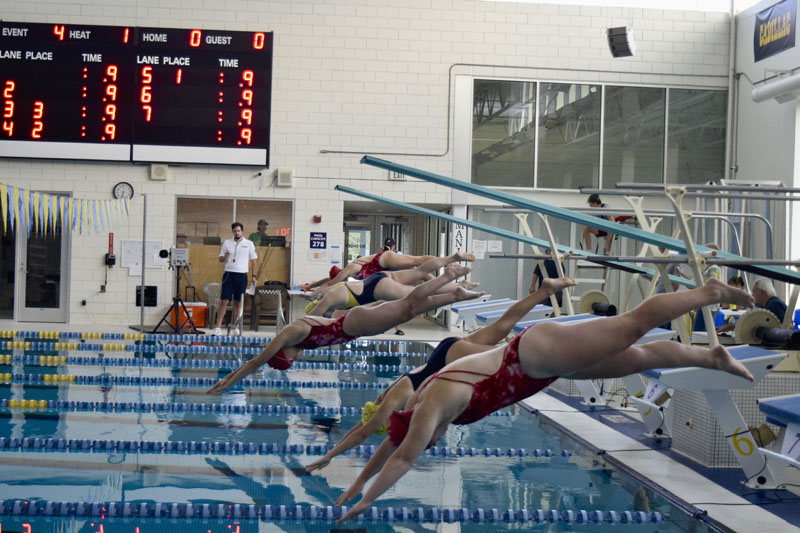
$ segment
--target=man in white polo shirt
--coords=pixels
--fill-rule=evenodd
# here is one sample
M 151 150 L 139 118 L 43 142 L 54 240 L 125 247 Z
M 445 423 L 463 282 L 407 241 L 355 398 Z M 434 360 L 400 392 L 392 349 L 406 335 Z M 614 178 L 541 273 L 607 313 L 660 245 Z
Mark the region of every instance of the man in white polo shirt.
M 242 303 L 242 296 L 247 288 L 248 280 L 248 270 L 252 272 L 252 282 L 256 283 L 256 255 L 254 243 L 243 236 L 243 225 L 237 221 L 231 225 L 234 238 L 223 241 L 218 261 L 225 263 L 225 270 L 223 275 L 220 305 L 217 314 L 214 335 L 220 336 L 222 323 L 229 301 L 233 300 L 232 319 L 235 321 L 239 314 Z M 237 327 L 233 333 L 238 336 L 240 332 Z

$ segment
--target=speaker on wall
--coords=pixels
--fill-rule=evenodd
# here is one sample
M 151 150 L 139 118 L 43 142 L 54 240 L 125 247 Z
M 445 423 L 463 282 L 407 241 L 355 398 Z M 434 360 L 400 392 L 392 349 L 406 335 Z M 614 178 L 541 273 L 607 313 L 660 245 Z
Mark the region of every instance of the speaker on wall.
M 150 179 L 157 181 L 167 181 L 169 177 L 169 166 L 165 164 L 151 164 L 150 169 Z
M 278 187 L 293 187 L 293 170 L 289 168 L 278 168 L 275 172 L 276 178 L 275 180 Z
M 608 28 L 607 33 L 608 43 L 611 53 L 614 58 L 621 57 L 629 57 L 634 55 L 635 51 L 635 44 L 633 36 L 632 28 L 627 26 L 622 27 Z

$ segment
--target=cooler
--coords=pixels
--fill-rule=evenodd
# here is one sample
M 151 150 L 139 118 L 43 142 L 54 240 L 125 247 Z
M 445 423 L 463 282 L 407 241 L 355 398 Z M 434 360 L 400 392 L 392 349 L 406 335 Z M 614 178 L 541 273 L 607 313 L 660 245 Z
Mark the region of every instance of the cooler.
M 186 311 L 188 311 L 190 317 L 196 327 L 205 327 L 206 323 L 207 309 L 207 303 L 203 302 L 185 302 Z M 179 316 L 178 321 L 178 326 L 187 322 L 187 317 L 182 306 L 178 306 L 178 312 Z M 175 314 L 173 310 L 169 314 L 169 321 L 172 326 L 175 327 Z

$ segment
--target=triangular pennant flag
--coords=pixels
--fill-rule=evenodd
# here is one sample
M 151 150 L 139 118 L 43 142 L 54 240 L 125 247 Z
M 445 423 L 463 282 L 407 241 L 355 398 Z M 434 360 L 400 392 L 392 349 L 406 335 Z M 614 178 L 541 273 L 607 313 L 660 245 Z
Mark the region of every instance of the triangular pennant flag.
M 67 224 L 68 221 L 71 221 L 71 217 L 67 217 L 68 206 L 71 204 L 70 198 L 65 196 L 59 197 L 60 208 L 59 208 L 61 220 L 61 228 L 63 232 L 69 232 L 69 227 Z
M 50 218 L 51 230 L 54 236 L 57 234 L 57 230 L 59 217 L 58 212 L 59 204 L 59 200 L 62 196 L 50 196 Z
M 126 217 L 130 218 L 129 217 L 130 215 L 129 212 L 129 200 L 130 199 L 126 198 L 124 200 L 125 213 Z
M 26 231 L 29 238 L 32 231 L 32 214 L 31 191 L 23 189 L 22 193 L 23 203 L 23 217 L 25 224 Z
M 96 233 L 99 233 L 98 222 L 98 200 L 91 200 L 90 220 L 93 224 Z M 91 229 L 91 223 L 90 226 Z
M 19 223 L 17 211 L 17 206 L 18 192 L 15 187 L 9 186 L 9 194 L 8 198 L 9 202 L 9 219 L 12 231 L 13 231 L 15 226 L 19 228 Z
M 77 199 L 73 197 L 70 199 L 70 203 L 69 212 L 70 215 L 71 229 L 73 233 L 76 230 L 77 224 L 77 211 L 78 213 L 77 204 Z
M 32 202 L 33 222 L 33 227 L 34 231 L 39 232 L 40 218 L 39 214 L 40 212 L 40 193 L 36 191 L 30 191 L 29 193 L 31 197 Z
M 81 211 L 81 216 L 80 233 L 83 234 L 84 229 L 87 228 L 87 221 L 88 217 L 87 210 L 87 199 L 80 199 Z
M 106 219 L 110 230 L 111 228 L 112 230 L 112 211 L 110 203 L 112 201 L 108 200 L 103 200 L 104 211 L 106 215 Z
M 8 187 L 6 184 L 0 183 L 0 212 L 2 213 L 3 223 L 3 233 L 5 234 L 7 231 L 7 201 Z

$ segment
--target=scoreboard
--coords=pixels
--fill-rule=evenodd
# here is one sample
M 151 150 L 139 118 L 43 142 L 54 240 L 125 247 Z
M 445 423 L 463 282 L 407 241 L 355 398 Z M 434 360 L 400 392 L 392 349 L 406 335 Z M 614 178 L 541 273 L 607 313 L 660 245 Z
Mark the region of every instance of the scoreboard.
M 0 135 L 0 156 L 32 158 L 251 165 L 269 166 L 269 142 L 273 33 L 263 32 L 99 26 L 4 22 L 0 22 L 0 104 L 2 111 Z

